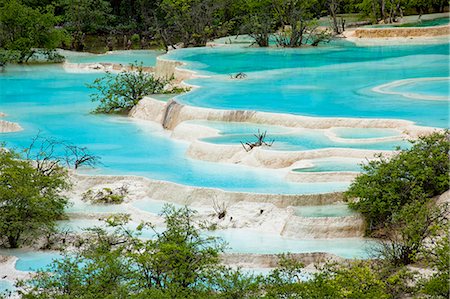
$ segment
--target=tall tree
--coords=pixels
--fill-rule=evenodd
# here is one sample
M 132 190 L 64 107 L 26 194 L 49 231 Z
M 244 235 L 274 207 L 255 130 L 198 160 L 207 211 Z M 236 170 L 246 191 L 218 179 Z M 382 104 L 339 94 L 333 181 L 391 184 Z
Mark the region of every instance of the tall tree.
M 242 32 L 250 34 L 249 35 L 256 40 L 254 41 L 261 47 L 265 47 L 269 46 L 269 39 L 271 35 L 275 30 L 275 26 L 276 22 L 272 2 L 271 0 L 263 0 L 259 1 L 251 0 L 244 1 Z
M 12 248 L 17 248 L 28 238 L 35 238 L 46 231 L 53 230 L 55 226 L 55 220 L 60 219 L 64 214 L 64 209 L 68 203 L 67 198 L 60 193 L 69 188 L 66 171 L 59 167 L 55 168 L 53 172 L 45 174 L 34 167 L 34 165 L 28 160 L 20 160 L 22 157 L 13 151 L 0 150 L 0 241 Z
M 0 49 L 11 51 L 17 51 L 18 55 L 18 63 L 27 62 L 39 48 L 46 50 L 42 53 L 49 56 L 52 50 L 59 46 L 64 42 L 67 42 L 68 37 L 66 33 L 63 29 L 54 27 L 59 23 L 60 19 L 54 15 L 54 7 L 50 5 L 42 9 L 34 9 L 23 4 L 18 0 L 4 0 L 0 2 Z
M 316 20 L 319 15 L 315 8 L 319 6 L 317 0 L 273 0 L 275 13 L 281 28 L 276 35 L 277 45 L 284 47 L 299 47 L 308 43 L 315 46 L 321 41 L 327 39 L 327 32 L 318 30 L 318 25 Z
M 194 46 L 204 46 L 209 39 L 215 37 L 217 32 L 223 25 L 221 15 L 222 15 L 225 1 L 220 0 L 162 0 L 160 7 L 163 13 L 159 15 L 164 17 L 164 26 L 169 30 L 170 34 L 165 38 L 171 38 L 167 42 L 173 45 L 177 41 L 181 41 L 185 47 Z
M 84 50 L 84 35 L 91 33 L 98 33 L 107 32 L 110 23 L 113 17 L 111 14 L 111 8 L 109 2 L 105 0 L 62 0 L 61 4 L 63 5 L 65 13 L 64 14 L 65 27 L 71 32 L 73 37 L 72 48 L 79 50 Z

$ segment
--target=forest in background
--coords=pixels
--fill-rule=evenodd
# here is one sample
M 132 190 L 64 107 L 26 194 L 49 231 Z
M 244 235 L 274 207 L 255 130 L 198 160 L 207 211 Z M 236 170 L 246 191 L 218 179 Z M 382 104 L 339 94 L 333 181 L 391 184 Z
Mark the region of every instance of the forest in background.
M 104 52 L 109 50 L 128 49 L 168 48 L 175 45 L 184 47 L 203 46 L 211 39 L 230 35 L 247 34 L 254 38 L 256 45 L 268 47 L 270 38 L 275 31 L 276 45 L 283 47 L 299 47 L 305 45 L 316 45 L 343 31 L 345 27 L 374 23 L 390 23 L 395 22 L 404 15 L 448 11 L 448 0 L 108 0 L 0 0 L 0 63 L 13 62 L 27 62 L 36 53 L 36 49 L 41 49 L 40 54 L 52 61 L 62 59 L 51 50 L 58 47 L 79 51 Z

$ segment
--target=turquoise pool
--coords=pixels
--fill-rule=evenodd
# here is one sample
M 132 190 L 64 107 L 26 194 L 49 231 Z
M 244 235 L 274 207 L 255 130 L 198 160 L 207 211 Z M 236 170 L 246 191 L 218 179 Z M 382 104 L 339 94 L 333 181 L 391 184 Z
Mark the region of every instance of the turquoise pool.
M 349 209 L 347 205 L 325 205 L 321 206 L 307 206 L 295 207 L 295 215 L 308 218 L 315 217 L 321 218 L 326 217 L 341 217 L 352 216 L 356 214 L 356 213 Z
M 317 48 L 291 49 L 267 49 L 223 46 L 181 50 L 170 52 L 164 57 L 168 59 L 177 59 L 186 62 L 188 68 L 211 77 L 193 79 L 188 82 L 202 87 L 190 93 L 176 97 L 182 102 L 197 106 L 228 109 L 246 109 L 271 112 L 289 113 L 302 115 L 330 117 L 383 118 L 411 120 L 421 125 L 440 127 L 448 127 L 448 101 L 438 101 L 434 102 L 408 99 L 400 95 L 387 95 L 374 92 L 372 88 L 380 85 L 405 79 L 439 77 L 449 77 L 449 44 L 363 47 L 358 47 L 343 40 Z M 232 80 L 229 75 L 244 71 L 248 78 L 241 80 Z M 448 96 L 448 89 L 444 86 L 438 86 L 439 93 Z
M 264 148 L 274 150 L 292 151 L 313 150 L 327 148 L 350 148 L 357 149 L 380 150 L 394 150 L 399 146 L 406 148 L 410 145 L 407 141 L 388 141 L 366 142 L 355 143 L 345 142 L 336 142 L 327 137 L 323 132 L 319 131 L 305 130 L 304 132 L 284 134 L 267 132 L 266 142 L 274 141 L 273 146 Z M 201 140 L 209 143 L 220 144 L 238 145 L 242 142 L 254 142 L 258 139 L 253 134 L 257 133 L 257 130 L 249 134 L 233 134 L 204 138 Z
M 338 158 L 329 158 L 317 159 L 309 161 L 314 165 L 305 167 L 292 169 L 292 171 L 301 173 L 308 172 L 361 172 L 361 159 L 345 158 L 340 157 Z
M 52 261 L 56 259 L 61 258 L 61 254 L 56 251 L 30 251 L 23 249 L 0 249 L 0 254 L 3 255 L 16 256 L 18 259 L 15 266 L 16 269 L 22 271 L 36 271 L 43 268 L 47 267 Z

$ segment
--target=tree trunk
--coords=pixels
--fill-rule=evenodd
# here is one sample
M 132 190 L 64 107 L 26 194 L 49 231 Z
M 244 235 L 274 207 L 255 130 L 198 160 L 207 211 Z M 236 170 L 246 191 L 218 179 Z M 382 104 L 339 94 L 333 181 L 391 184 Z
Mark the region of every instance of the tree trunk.
M 339 27 L 337 19 L 337 11 L 338 7 L 337 0 L 331 0 L 329 8 L 330 12 L 330 15 L 332 19 L 333 25 L 333 30 L 335 34 L 339 34 L 341 33 Z

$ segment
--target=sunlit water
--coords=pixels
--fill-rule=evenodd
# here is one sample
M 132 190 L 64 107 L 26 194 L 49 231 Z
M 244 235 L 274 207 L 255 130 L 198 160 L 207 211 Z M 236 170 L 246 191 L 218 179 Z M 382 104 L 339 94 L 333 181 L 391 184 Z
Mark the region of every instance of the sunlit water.
M 14 284 L 11 281 L 2 279 L 0 279 L 0 296 L 4 294 L 6 295 L 10 292 L 16 291 L 15 290 Z

